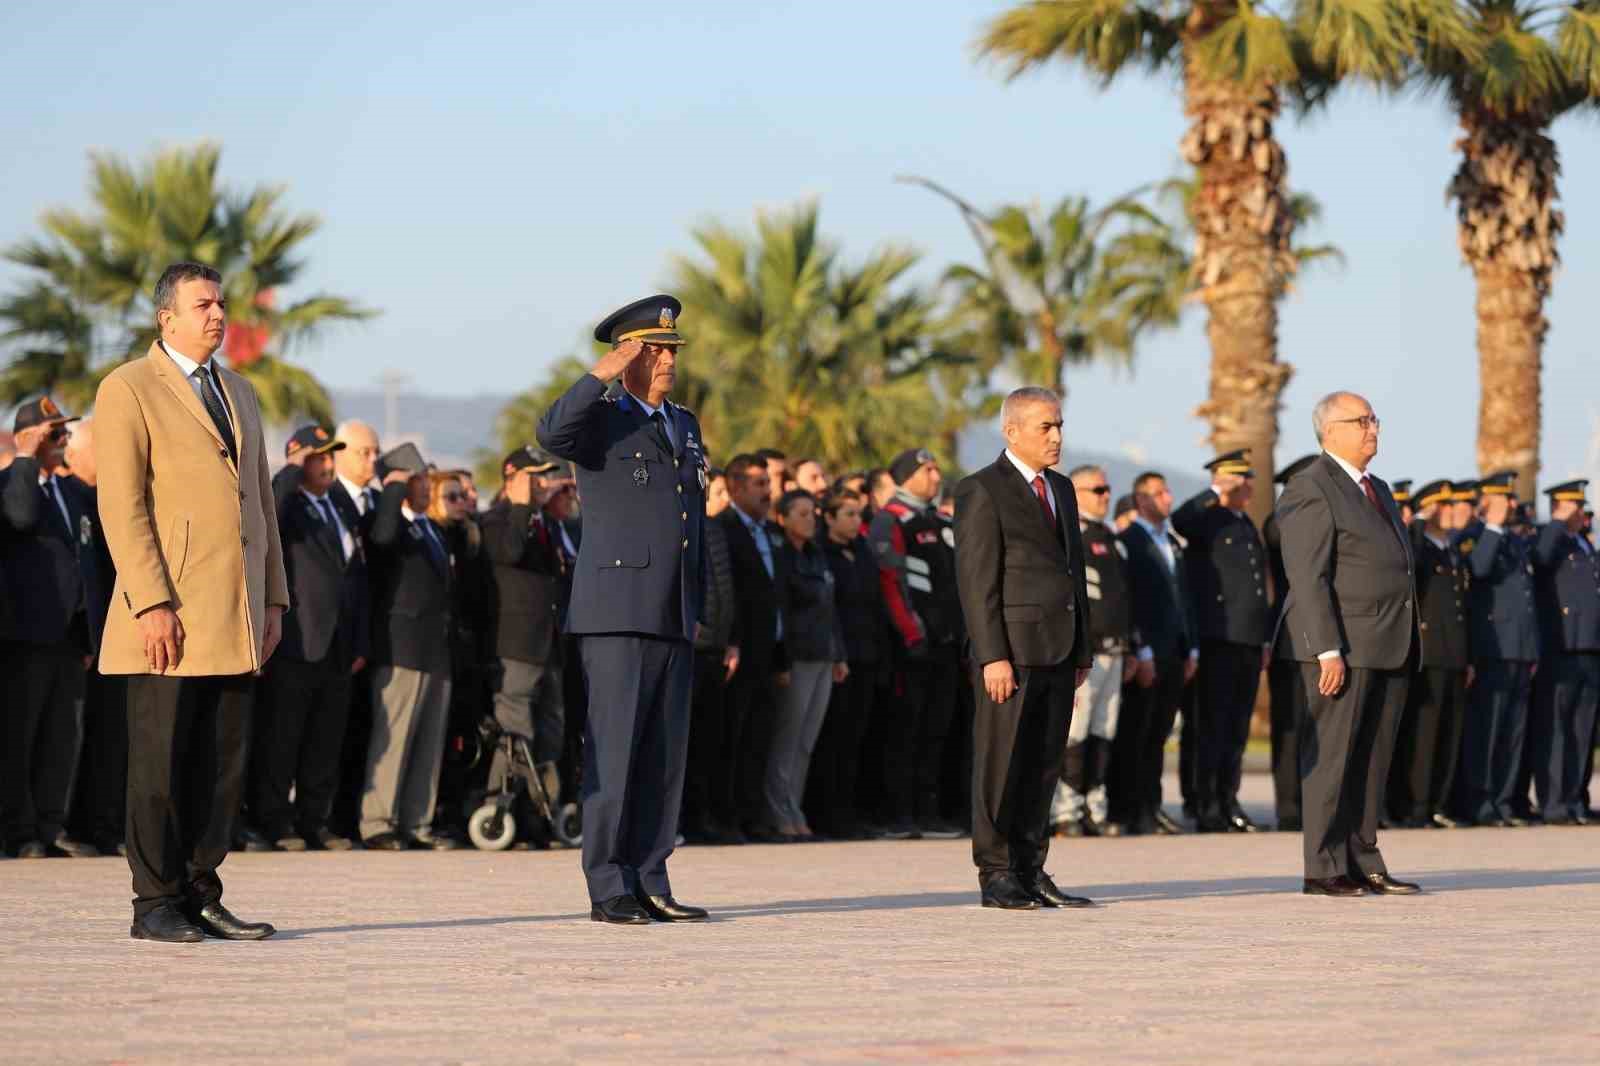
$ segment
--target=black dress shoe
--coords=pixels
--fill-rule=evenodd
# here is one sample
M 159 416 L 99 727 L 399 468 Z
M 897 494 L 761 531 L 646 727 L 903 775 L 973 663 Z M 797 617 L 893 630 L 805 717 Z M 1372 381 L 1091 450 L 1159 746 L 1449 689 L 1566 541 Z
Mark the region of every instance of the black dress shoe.
M 1056 886 L 1048 874 L 1041 871 L 1030 877 L 1018 875 L 1016 879 L 1025 892 L 1045 907 L 1054 908 L 1077 908 L 1094 906 L 1093 902 L 1086 898 L 1069 895 Z
M 1458 828 L 1460 823 L 1446 815 L 1439 813 L 1434 813 L 1430 819 L 1435 828 L 1450 829 Z
M 918 831 L 923 839 L 959 839 L 967 832 L 963 827 L 940 818 L 929 818 L 919 823 Z
M 1186 831 L 1183 826 L 1163 809 L 1158 808 L 1153 816 L 1156 832 L 1162 835 L 1184 835 Z
M 708 912 L 702 908 L 680 904 L 670 895 L 649 895 L 641 891 L 635 898 L 639 905 L 652 920 L 666 922 L 690 922 L 703 921 L 708 918 Z
M 17 847 L 15 851 L 15 857 L 19 859 L 42 859 L 48 857 L 48 850 L 42 842 L 35 840 L 25 842 Z
M 205 935 L 202 929 L 192 923 L 173 905 L 160 906 L 141 917 L 135 917 L 130 929 L 130 938 L 170 943 L 192 943 L 202 941 Z
M 307 841 L 297 834 L 288 833 L 274 839 L 274 845 L 277 850 L 288 852 L 305 852 L 308 847 Z
M 1348 898 L 1360 897 L 1367 894 L 1367 887 L 1343 875 L 1331 878 L 1308 878 L 1304 880 L 1303 895 L 1309 895 Z
M 233 850 L 248 852 L 269 852 L 275 850 L 272 842 L 254 828 L 247 826 L 241 826 L 235 830 L 233 841 Z
M 364 847 L 368 850 L 393 851 L 404 851 L 409 847 L 408 841 L 397 833 L 383 833 L 364 840 Z
M 411 835 L 411 847 L 423 850 L 436 850 L 440 851 L 459 850 L 465 846 L 459 838 L 447 832 L 422 831 Z
M 1070 819 L 1056 824 L 1053 830 L 1055 836 L 1066 838 L 1079 838 L 1085 836 L 1085 830 L 1082 819 Z
M 200 908 L 196 915 L 196 924 L 208 935 L 215 938 L 238 941 L 253 941 L 266 939 L 275 933 L 275 927 L 266 922 L 250 923 L 238 918 L 219 902 L 211 902 Z
M 592 903 L 591 920 L 595 922 L 624 925 L 648 925 L 651 921 L 650 916 L 632 895 L 620 895 L 603 901 Z
M 1229 818 L 1230 826 L 1235 832 L 1257 833 L 1261 831 L 1260 827 L 1250 818 L 1239 804 L 1235 802 L 1232 807 Z
M 1089 835 L 1100 837 L 1121 837 L 1124 831 L 1121 824 L 1106 820 L 1097 820 L 1091 817 L 1086 817 L 1083 821 L 1083 830 Z
M 77 858 L 98 857 L 101 853 L 93 844 L 72 839 L 65 833 L 60 833 L 48 841 L 48 850 L 53 854 L 61 856 Z
M 1421 890 L 1418 884 L 1395 880 L 1386 873 L 1367 874 L 1364 879 L 1369 891 L 1382 895 L 1403 895 L 1418 894 Z
M 1528 827 L 1530 824 L 1529 820 L 1515 814 L 1505 817 L 1502 821 L 1503 826 L 1521 828 Z
M 1014 875 L 1002 874 L 981 882 L 981 903 L 983 907 L 1012 910 L 1031 910 L 1041 907 L 1040 900 L 1024 889 Z
M 304 838 L 321 850 L 332 851 L 350 851 L 354 846 L 351 840 L 338 834 L 327 828 L 322 828 L 304 834 Z

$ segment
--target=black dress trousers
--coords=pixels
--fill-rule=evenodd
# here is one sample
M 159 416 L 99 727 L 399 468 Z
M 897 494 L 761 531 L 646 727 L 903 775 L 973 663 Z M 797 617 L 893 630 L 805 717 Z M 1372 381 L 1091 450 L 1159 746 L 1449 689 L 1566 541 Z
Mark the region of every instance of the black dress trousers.
M 344 656 L 329 656 L 320 662 L 309 663 L 278 655 L 269 664 L 258 696 L 266 706 L 257 735 L 250 811 L 258 828 L 275 840 L 295 832 L 308 836 L 328 827 L 338 785 L 341 751 L 351 699 L 351 676 Z
M 1406 708 L 1398 734 L 1388 780 L 1387 809 L 1392 822 L 1426 823 L 1437 813 L 1442 813 L 1455 775 L 1455 765 L 1458 759 L 1466 696 L 1465 671 L 1433 667 L 1421 669 L 1411 680 Z
M 1019 691 L 1003 704 L 993 703 L 983 686 L 981 666 L 973 670 L 976 707 L 973 729 L 973 855 L 982 881 L 1009 871 L 1028 876 L 1043 869 L 1049 846 L 1049 807 L 1054 794 L 1073 709 L 1076 669 L 1070 661 L 1051 667 L 1014 667 Z
M 720 802 L 728 793 L 728 764 L 723 760 L 724 737 L 726 733 L 725 715 L 728 689 L 722 649 L 696 650 L 692 691 L 687 773 L 684 789 L 682 816 L 685 832 L 706 832 L 722 820 L 725 813 Z
M 1187 660 L 1183 656 L 1155 660 L 1156 679 L 1148 689 L 1134 683 L 1124 686 L 1124 702 L 1119 717 L 1117 735 L 1113 740 L 1108 787 L 1110 818 L 1138 833 L 1155 832 L 1155 815 L 1162 805 L 1162 781 L 1165 765 L 1165 749 L 1186 690 L 1183 675 Z
M 1307 701 L 1308 721 L 1300 736 L 1305 878 L 1319 879 L 1387 873 L 1377 842 L 1378 822 L 1397 730 L 1408 692 L 1407 672 L 1349 668 L 1343 690 L 1335 697 L 1324 696 L 1317 690 L 1322 668 L 1318 662 L 1300 663 Z
M 1280 824 L 1298 824 L 1302 818 L 1299 767 L 1299 733 L 1306 714 L 1306 695 L 1299 664 L 1291 660 L 1275 660 L 1269 665 L 1268 676 L 1270 708 L 1271 768 L 1274 788 L 1276 816 Z
M 133 883 L 135 916 L 142 916 L 164 904 L 178 905 L 191 914 L 222 896 L 223 886 L 216 872 L 228 852 L 232 827 L 245 787 L 254 688 L 252 675 L 220 677 L 179 677 L 135 675 L 126 679 L 129 749 L 126 842 Z
M 1242 763 L 1260 677 L 1261 647 L 1221 641 L 1203 642 L 1197 671 L 1195 700 L 1198 747 L 1195 775 L 1195 802 L 1201 818 L 1226 820 L 1233 812 L 1242 775 Z
M 927 649 L 925 658 L 907 659 L 903 664 L 904 698 L 886 736 L 884 763 L 885 811 L 892 828 L 905 828 L 941 818 L 940 788 L 946 746 L 961 692 L 960 683 L 961 657 L 955 645 L 943 645 Z

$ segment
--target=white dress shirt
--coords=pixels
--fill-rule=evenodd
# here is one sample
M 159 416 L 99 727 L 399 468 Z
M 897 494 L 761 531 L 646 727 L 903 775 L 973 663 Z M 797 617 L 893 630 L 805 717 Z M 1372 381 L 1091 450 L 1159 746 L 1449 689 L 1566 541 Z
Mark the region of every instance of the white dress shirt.
M 205 399 L 201 377 L 196 373 L 202 366 L 206 366 L 219 393 L 222 387 L 220 379 L 216 377 L 216 367 L 214 361 L 208 358 L 205 364 L 198 363 L 177 351 L 162 340 L 161 346 L 182 372 L 194 393 L 204 408 Z M 230 429 L 237 432 L 233 419 L 230 405 L 225 396 L 218 396 Z
M 365 515 L 369 509 L 369 503 L 367 491 L 371 486 L 360 486 L 342 475 L 336 475 L 339 482 L 343 485 L 356 507 L 358 514 Z
M 1034 479 L 1042 474 L 1042 471 L 1034 470 L 1027 465 L 1008 448 L 1004 453 L 1007 458 L 1023 476 L 1031 491 Z M 1048 479 L 1045 479 L 1046 497 L 1053 517 L 1059 517 L 1059 509 L 1054 491 L 1051 487 Z

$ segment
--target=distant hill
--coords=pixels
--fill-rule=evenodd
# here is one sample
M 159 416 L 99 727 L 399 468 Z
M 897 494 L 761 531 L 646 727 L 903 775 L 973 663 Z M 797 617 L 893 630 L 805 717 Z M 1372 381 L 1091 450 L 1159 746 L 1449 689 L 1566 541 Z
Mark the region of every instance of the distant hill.
M 1204 490 L 1209 483 L 1200 471 L 1203 457 L 1193 456 L 1181 466 L 1150 459 L 1135 459 L 1124 456 L 1075 448 L 1069 438 L 1063 449 L 1063 459 L 1058 468 L 1063 472 L 1083 464 L 1095 464 L 1104 468 L 1115 497 L 1131 491 L 1133 481 L 1139 474 L 1152 469 L 1163 473 L 1178 503 Z M 997 428 L 992 425 L 970 427 L 962 436 L 959 459 L 962 466 L 970 471 L 993 462 L 1004 448 L 1004 441 Z

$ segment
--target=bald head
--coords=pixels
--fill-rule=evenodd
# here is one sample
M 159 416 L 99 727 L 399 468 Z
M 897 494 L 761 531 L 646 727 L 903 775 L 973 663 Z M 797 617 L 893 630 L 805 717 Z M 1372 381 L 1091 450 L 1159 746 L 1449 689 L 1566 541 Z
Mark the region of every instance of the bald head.
M 371 426 L 359 420 L 347 420 L 336 427 L 335 438 L 347 446 L 343 449 L 334 452 L 335 469 L 338 475 L 359 486 L 365 486 L 374 479 L 376 472 L 376 462 L 380 453 L 378 436 Z
M 97 484 L 97 468 L 93 444 L 93 428 L 92 419 L 86 418 L 72 425 L 68 442 L 65 449 L 65 461 L 71 471 L 79 480 L 92 487 Z

